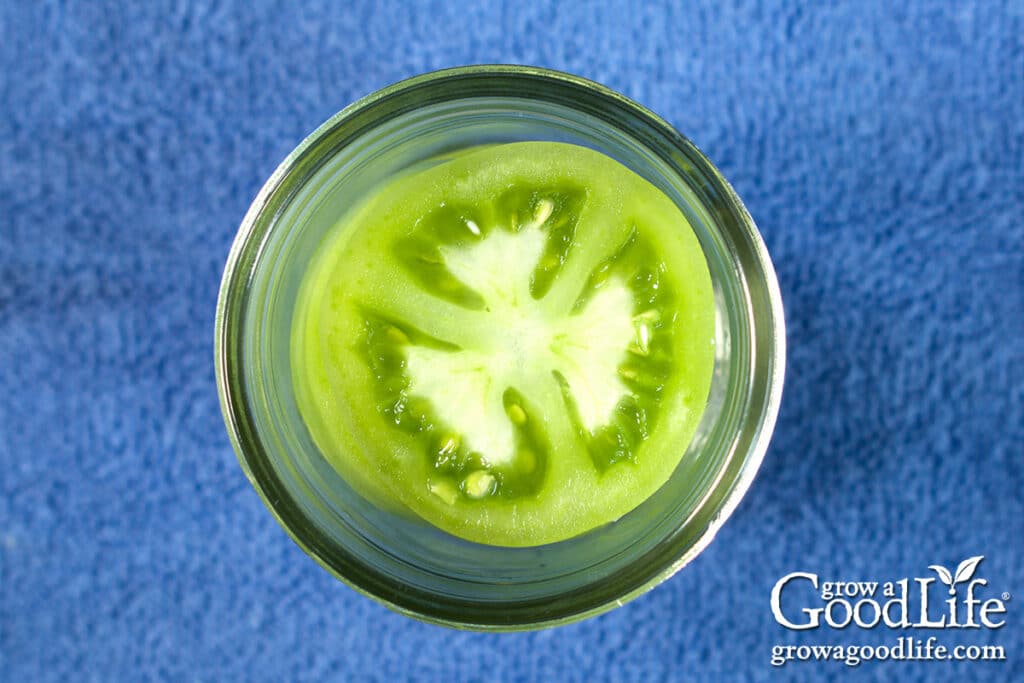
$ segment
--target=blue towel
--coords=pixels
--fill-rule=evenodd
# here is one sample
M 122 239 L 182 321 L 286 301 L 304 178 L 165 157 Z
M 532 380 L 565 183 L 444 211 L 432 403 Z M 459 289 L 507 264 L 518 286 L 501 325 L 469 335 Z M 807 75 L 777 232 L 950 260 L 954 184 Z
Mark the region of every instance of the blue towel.
M 899 636 L 936 637 L 939 644 L 1002 646 L 1002 662 L 864 662 L 856 672 L 873 680 L 1020 680 L 1024 672 L 1024 6 L 1021 2 L 846 2 L 530 3 L 180 1 L 144 2 L 0 2 L 0 424 L 0 681 L 210 680 L 215 681 L 691 681 L 840 678 L 853 667 L 839 660 L 771 663 L 774 646 L 893 645 Z M 529 63 L 566 70 L 603 82 L 657 111 L 697 143 L 733 182 L 764 234 L 777 267 L 787 310 L 789 349 L 787 385 L 777 432 L 755 484 L 713 544 L 678 576 L 638 600 L 599 618 L 555 630 L 504 636 L 451 631 L 401 618 L 335 581 L 297 548 L 267 513 L 237 466 L 219 414 L 212 364 L 213 314 L 221 270 L 237 225 L 262 181 L 303 135 L 355 98 L 407 76 L 445 66 L 481 62 Z M 772 615 L 770 593 L 780 577 L 801 570 L 827 581 L 880 581 L 933 577 L 977 555 L 978 596 L 1004 600 L 1006 625 L 997 629 L 783 628 Z M 795 621 L 822 600 L 803 578 L 783 590 L 783 616 Z

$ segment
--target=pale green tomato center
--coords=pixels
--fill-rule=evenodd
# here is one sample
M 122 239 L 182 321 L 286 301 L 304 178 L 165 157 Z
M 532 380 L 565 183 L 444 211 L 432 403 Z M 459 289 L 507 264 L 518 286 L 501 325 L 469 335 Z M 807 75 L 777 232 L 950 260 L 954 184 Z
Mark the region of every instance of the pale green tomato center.
M 527 387 L 540 376 L 560 372 L 573 394 L 583 426 L 590 432 L 607 423 L 616 405 L 629 392 L 617 373 L 630 345 L 640 343 L 634 318 L 631 292 L 619 278 L 606 282 L 577 314 L 553 318 L 530 294 L 530 279 L 546 246 L 546 234 L 532 223 L 515 233 L 495 229 L 482 241 L 467 247 L 446 247 L 441 251 L 449 271 L 480 294 L 493 324 L 484 335 L 475 334 L 473 340 L 457 351 L 440 350 L 419 346 L 407 347 L 407 371 L 410 379 L 409 394 L 428 400 L 439 418 L 462 435 L 463 445 L 492 466 L 510 463 L 514 457 L 514 427 L 502 401 L 506 389 Z

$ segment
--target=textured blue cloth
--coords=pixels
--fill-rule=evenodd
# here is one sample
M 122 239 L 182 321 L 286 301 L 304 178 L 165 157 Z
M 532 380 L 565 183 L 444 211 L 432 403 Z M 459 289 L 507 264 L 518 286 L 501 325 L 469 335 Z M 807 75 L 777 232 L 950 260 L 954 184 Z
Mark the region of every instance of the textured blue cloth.
M 1004 645 L 1008 661 L 997 663 L 864 663 L 855 672 L 873 680 L 1023 680 L 1024 661 L 1024 3 L 1016 2 L 680 3 L 466 3 L 177 1 L 173 2 L 19 2 L 0 2 L 0 596 L 0 681 L 260 680 L 683 681 L 839 678 L 851 671 L 843 662 L 769 664 L 773 644 L 882 644 L 912 633 L 879 628 L 789 632 L 773 620 L 768 597 L 778 577 L 800 569 L 838 580 L 883 580 L 934 575 L 927 567 L 981 555 L 986 598 L 1010 592 L 1004 628 L 930 633 L 944 642 Z M 338 583 L 299 550 L 267 513 L 237 465 L 220 418 L 212 365 L 213 312 L 221 270 L 237 225 L 257 189 L 287 152 L 321 121 L 359 96 L 420 71 L 473 62 L 532 62 L 596 79 L 654 109 L 694 140 L 729 177 L 759 224 L 778 269 L 788 317 L 789 373 L 778 429 L 758 480 L 713 545 L 678 576 L 622 609 L 567 628 L 506 636 L 449 631 L 400 617 Z

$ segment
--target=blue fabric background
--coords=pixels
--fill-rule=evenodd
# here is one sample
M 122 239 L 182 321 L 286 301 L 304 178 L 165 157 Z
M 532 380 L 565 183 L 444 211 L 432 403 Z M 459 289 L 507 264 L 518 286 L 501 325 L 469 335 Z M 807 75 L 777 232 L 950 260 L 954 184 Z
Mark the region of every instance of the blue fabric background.
M 0 679 L 7 681 L 225 680 L 502 681 L 819 680 L 851 673 L 841 662 L 768 665 L 772 644 L 891 642 L 899 633 L 883 629 L 790 633 L 773 621 L 767 600 L 780 575 L 803 569 L 833 579 L 881 580 L 931 575 L 927 567 L 983 553 L 988 596 L 1009 591 L 1007 626 L 997 631 L 936 633 L 943 642 L 1003 644 L 1011 661 L 999 663 L 866 663 L 855 673 L 874 680 L 1024 680 L 1024 49 L 1024 5 L 1020 2 L 676 3 L 540 3 L 250 2 L 18 2 L 0 2 L 0 607 Z M 730 178 L 759 224 L 777 266 L 787 310 L 790 348 L 787 383 L 777 434 L 753 488 L 712 546 L 677 577 L 624 608 L 580 624 L 542 632 L 501 636 L 450 631 L 399 617 L 333 580 L 287 538 L 241 475 L 220 418 L 212 367 L 213 314 L 220 273 L 237 225 L 259 186 L 292 147 L 329 115 L 363 94 L 418 72 L 472 62 L 519 62 L 559 68 L 603 82 L 657 111 L 693 139 Z

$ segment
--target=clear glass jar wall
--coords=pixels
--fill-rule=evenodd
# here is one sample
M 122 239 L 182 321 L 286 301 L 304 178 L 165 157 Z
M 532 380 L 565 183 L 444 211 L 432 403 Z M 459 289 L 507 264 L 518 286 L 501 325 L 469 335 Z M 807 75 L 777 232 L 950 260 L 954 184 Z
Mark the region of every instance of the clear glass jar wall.
M 305 551 L 344 582 L 397 610 L 421 619 L 457 627 L 499 630 L 537 628 L 571 621 L 615 607 L 669 577 L 705 547 L 749 486 L 767 446 L 781 394 L 785 345 L 781 300 L 771 263 L 751 218 L 718 170 L 688 141 L 653 114 L 605 88 L 576 77 L 540 69 L 496 66 L 456 69 L 424 75 L 375 93 L 339 113 L 307 138 L 273 173 L 246 215 L 228 260 L 217 309 L 216 362 L 222 409 L 243 469 L 275 517 Z M 296 408 L 289 358 L 291 319 L 300 282 L 316 247 L 346 209 L 382 180 L 450 151 L 480 144 L 547 139 L 583 145 L 607 154 L 652 182 L 677 203 L 698 235 L 711 271 L 716 303 L 716 360 L 709 404 L 697 434 L 668 483 L 635 510 L 612 524 L 563 542 L 532 548 L 505 548 L 475 544 L 453 537 L 405 514 L 370 504 L 341 479 L 315 446 Z

